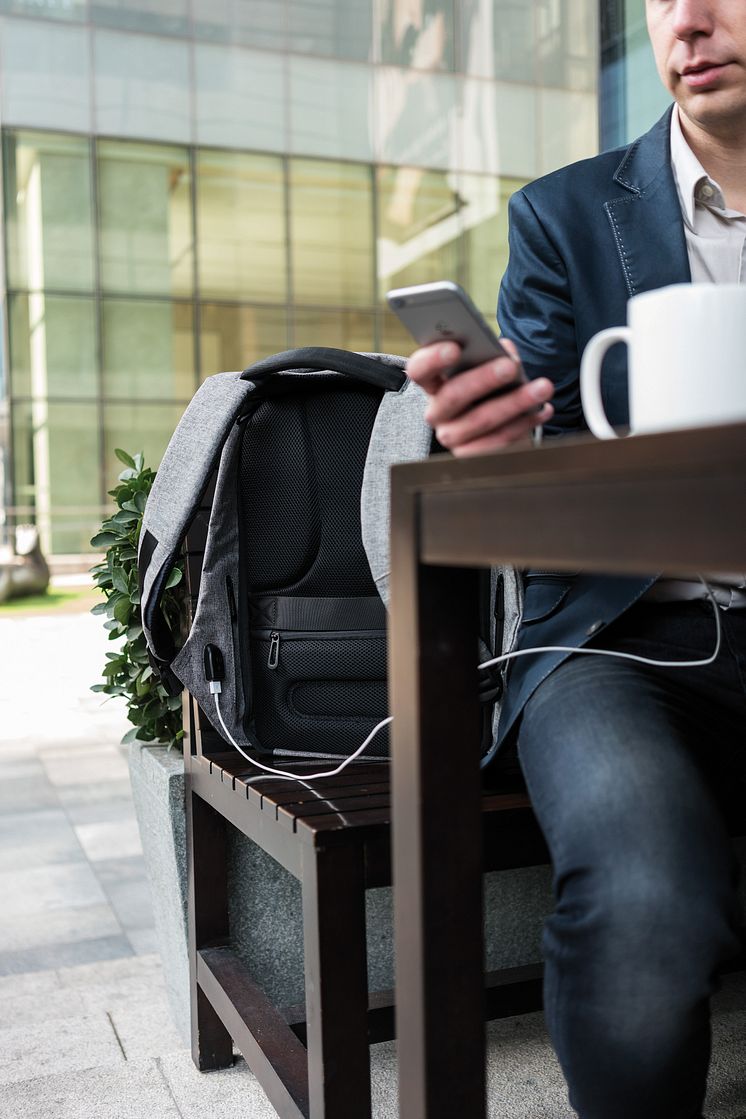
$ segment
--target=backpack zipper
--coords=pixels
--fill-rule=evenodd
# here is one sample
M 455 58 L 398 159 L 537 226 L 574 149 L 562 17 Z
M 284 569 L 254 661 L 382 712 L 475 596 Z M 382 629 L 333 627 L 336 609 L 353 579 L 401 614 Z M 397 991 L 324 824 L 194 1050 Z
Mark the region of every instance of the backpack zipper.
M 277 668 L 279 661 L 280 635 L 277 631 L 270 632 L 270 644 L 269 655 L 267 663 L 267 668 L 274 670 Z

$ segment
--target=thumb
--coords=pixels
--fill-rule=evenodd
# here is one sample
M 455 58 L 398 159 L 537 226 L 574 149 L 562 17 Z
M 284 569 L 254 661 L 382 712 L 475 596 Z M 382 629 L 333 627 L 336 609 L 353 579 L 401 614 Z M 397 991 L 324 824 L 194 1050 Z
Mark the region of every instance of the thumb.
M 504 337 L 500 337 L 499 341 L 509 356 L 520 365 L 521 363 L 521 359 L 520 354 L 516 345 L 512 340 Z

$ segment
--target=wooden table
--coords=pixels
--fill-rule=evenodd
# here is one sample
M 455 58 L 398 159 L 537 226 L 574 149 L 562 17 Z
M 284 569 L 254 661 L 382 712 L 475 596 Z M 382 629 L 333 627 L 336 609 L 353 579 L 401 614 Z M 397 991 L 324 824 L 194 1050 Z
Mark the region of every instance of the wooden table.
M 485 1112 L 480 826 L 479 724 L 476 671 L 477 567 L 498 563 L 614 573 L 746 571 L 746 424 L 741 424 L 604 442 L 574 439 L 472 459 L 440 456 L 425 462 L 394 467 L 392 479 L 391 688 L 392 708 L 393 858 L 400 1106 L 401 1119 L 481 1119 Z

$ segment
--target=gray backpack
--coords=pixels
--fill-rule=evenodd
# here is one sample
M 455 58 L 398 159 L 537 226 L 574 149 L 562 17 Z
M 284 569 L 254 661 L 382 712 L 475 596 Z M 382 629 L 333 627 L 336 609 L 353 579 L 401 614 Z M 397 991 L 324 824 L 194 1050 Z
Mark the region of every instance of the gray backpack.
M 388 586 L 389 466 L 429 455 L 432 435 L 423 418 L 427 398 L 404 374 L 404 358 L 324 348 L 304 348 L 265 358 L 244 371 L 208 377 L 188 406 L 162 459 L 144 515 L 138 555 L 143 626 L 153 667 L 173 695 L 186 686 L 219 731 L 211 682 L 220 681 L 220 716 L 237 744 L 262 753 L 316 757 L 349 756 L 387 713 L 385 604 Z M 188 529 L 214 486 L 201 581 L 192 628 L 178 651 L 160 608 L 161 596 Z M 387 753 L 386 732 L 375 737 L 366 753 L 374 757 Z

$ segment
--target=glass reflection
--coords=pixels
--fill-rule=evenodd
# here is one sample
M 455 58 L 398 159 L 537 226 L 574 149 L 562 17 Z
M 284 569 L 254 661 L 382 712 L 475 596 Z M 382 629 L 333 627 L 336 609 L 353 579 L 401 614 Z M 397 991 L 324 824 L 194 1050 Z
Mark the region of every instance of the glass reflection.
M 287 293 L 285 197 L 282 159 L 276 157 L 225 152 L 200 152 L 197 164 L 197 220 L 200 294 L 231 300 L 255 300 L 271 302 L 285 302 Z
M 454 0 L 381 0 L 379 15 L 380 58 L 385 63 L 420 70 L 452 70 L 454 65 Z
M 331 346 L 355 351 L 372 352 L 375 348 L 375 314 L 358 311 L 334 311 L 325 309 L 297 307 L 294 312 L 294 345 L 299 346 Z
M 287 313 L 285 307 L 260 307 L 231 304 L 205 303 L 200 308 L 200 362 L 202 379 L 218 372 L 241 370 L 261 358 L 289 348 Z
M 406 167 L 402 168 L 379 168 L 377 176 L 379 296 L 390 288 L 447 278 L 458 280 L 461 273 L 459 254 L 459 240 L 461 228 L 460 212 L 464 204 L 457 177 L 443 172 L 425 171 L 420 168 Z
M 93 299 L 47 295 L 43 291 L 9 296 L 8 328 L 11 375 L 11 391 L 13 396 L 54 397 L 94 397 L 98 390 L 95 304 Z
M 289 170 L 291 225 L 290 243 L 294 298 L 295 302 L 356 306 L 373 304 L 373 257 L 372 182 L 369 168 L 363 165 L 296 159 L 291 161 Z
M 41 133 L 7 132 L 3 139 L 8 285 L 29 290 L 87 291 L 94 288 L 94 248 L 89 143 L 85 138 Z
M 172 399 L 188 401 L 196 388 L 193 313 L 191 304 L 155 301 L 121 300 L 105 299 L 102 306 L 102 338 L 104 393 L 107 398 Z
M 188 295 L 193 289 L 193 244 L 189 160 L 185 149 L 103 140 L 98 146 L 98 163 L 101 281 L 104 290 L 135 294 Z

